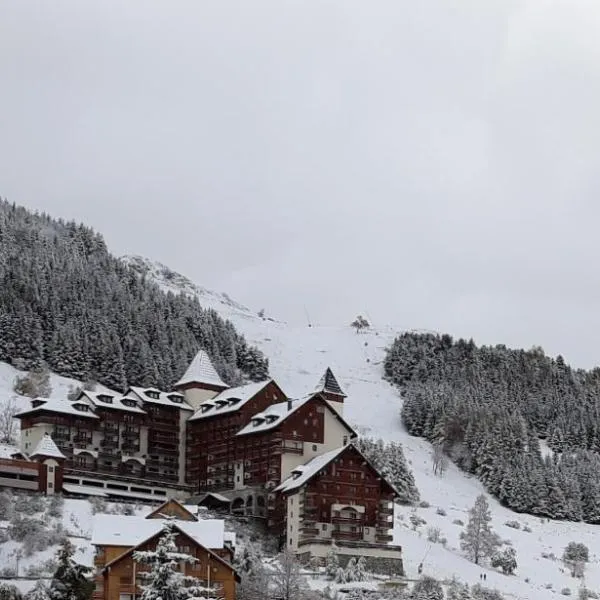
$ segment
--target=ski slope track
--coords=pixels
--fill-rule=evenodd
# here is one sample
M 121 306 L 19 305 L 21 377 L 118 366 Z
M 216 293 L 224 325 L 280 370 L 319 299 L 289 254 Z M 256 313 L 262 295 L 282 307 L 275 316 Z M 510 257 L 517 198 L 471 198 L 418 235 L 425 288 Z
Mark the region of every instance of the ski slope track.
M 443 478 L 432 473 L 430 444 L 408 435 L 400 423 L 401 398 L 396 389 L 384 380 L 382 364 L 386 348 L 400 330 L 392 327 L 379 327 L 357 334 L 349 325 L 329 326 L 296 326 L 270 318 L 269 314 L 264 318 L 223 294 L 209 291 L 161 265 L 140 257 L 124 257 L 126 261 L 166 291 L 196 295 L 204 308 L 212 308 L 231 321 L 250 343 L 257 345 L 269 359 L 271 375 L 291 398 L 301 396 L 314 389 L 325 368 L 330 366 L 348 396 L 345 405 L 345 416 L 361 433 L 402 443 L 423 500 L 430 504 L 427 508 L 397 507 L 393 542 L 402 545 L 407 578 L 416 579 L 419 562 L 423 562 L 423 573 L 445 581 L 455 577 L 469 584 L 480 584 L 480 575 L 486 573 L 486 586 L 499 589 L 508 599 L 533 600 L 562 597 L 561 591 L 567 587 L 575 598 L 582 583 L 592 590 L 600 593 L 600 528 L 588 524 L 549 521 L 508 511 L 489 496 L 494 530 L 517 550 L 518 569 L 514 576 L 506 576 L 488 566 L 477 566 L 466 559 L 460 550 L 460 534 L 464 527 L 452 522 L 459 520 L 465 523 L 477 495 L 485 491 L 479 482 L 450 465 Z M 583 581 L 571 577 L 568 569 L 560 559 L 567 544 L 572 541 L 581 542 L 589 546 L 590 558 Z M 0 400 L 13 396 L 12 381 L 18 372 L 10 366 L 0 364 Z M 91 528 L 81 501 L 67 501 L 65 508 L 77 514 L 78 527 L 85 532 Z M 58 376 L 52 376 L 53 396 L 64 397 L 72 381 Z M 431 527 L 439 527 L 447 542 L 445 546 L 427 542 L 427 529 Z M 409 519 L 413 512 L 427 522 L 413 532 Z M 507 521 L 518 521 L 521 527 L 517 530 L 506 526 Z M 344 319 L 348 324 L 356 315 L 344 315 Z M 0 560 L 6 557 L 0 544 Z M 82 556 L 92 556 L 82 548 Z M 438 508 L 446 512 L 445 516 L 438 514 Z M 543 558 L 542 553 L 555 558 Z

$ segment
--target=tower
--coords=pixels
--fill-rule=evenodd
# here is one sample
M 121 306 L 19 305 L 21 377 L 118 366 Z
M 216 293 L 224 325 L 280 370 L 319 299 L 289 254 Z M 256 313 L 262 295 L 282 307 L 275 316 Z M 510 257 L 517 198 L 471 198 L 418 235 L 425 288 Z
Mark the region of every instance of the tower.
M 200 350 L 196 355 L 192 361 L 184 374 L 174 386 L 175 390 L 183 394 L 187 403 L 191 405 L 194 409 L 198 409 L 199 405 L 203 402 L 213 398 L 229 387 L 219 376 L 206 351 Z
M 56 445 L 49 434 L 45 433 L 30 456 L 31 460 L 41 463 L 39 490 L 50 496 L 61 491 L 62 487 L 63 471 L 64 462 L 66 458 Z
M 343 416 L 343 403 L 345 398 L 347 397 L 330 368 L 328 366 L 315 389 L 315 392 L 321 393 L 338 413 Z

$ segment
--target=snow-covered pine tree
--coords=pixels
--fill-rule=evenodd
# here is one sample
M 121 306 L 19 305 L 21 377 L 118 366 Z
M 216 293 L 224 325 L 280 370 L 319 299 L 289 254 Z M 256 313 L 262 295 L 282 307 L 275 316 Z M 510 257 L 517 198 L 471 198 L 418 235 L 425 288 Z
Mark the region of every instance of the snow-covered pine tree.
M 365 560 L 364 556 L 360 556 L 356 563 L 355 576 L 355 580 L 359 582 L 366 580 L 367 576 L 366 560 Z
M 52 600 L 89 600 L 93 591 L 94 585 L 89 577 L 91 573 L 92 569 L 76 562 L 74 558 L 75 548 L 68 538 L 65 538 L 62 543 L 57 553 L 57 568 L 51 581 L 49 595 Z
M 471 600 L 471 596 L 470 591 L 468 585 L 457 580 L 453 579 L 448 586 L 447 591 L 447 600 Z
M 326 558 L 326 562 L 325 571 L 328 578 L 332 579 L 336 579 L 337 572 L 340 566 L 338 556 L 333 547 L 328 552 Z
M 504 574 L 508 575 L 513 574 L 517 567 L 516 552 L 514 548 L 508 547 L 502 551 L 498 551 L 493 554 L 491 558 L 491 566 L 495 568 L 500 568 Z
M 195 577 L 186 575 L 179 570 L 181 565 L 196 563 L 198 559 L 188 554 L 179 551 L 176 544 L 176 539 L 178 532 L 174 523 L 167 519 L 155 550 L 135 551 L 132 556 L 136 562 L 149 567 L 148 572 L 143 575 L 148 582 L 141 586 L 142 590 L 139 600 L 188 600 L 192 598 L 199 600 L 209 600 L 222 598 L 219 591 L 212 587 L 207 586 L 204 582 Z
M 351 582 L 356 581 L 356 559 L 352 556 L 348 561 L 346 565 L 345 572 L 345 578 L 346 582 Z
M 461 533 L 461 548 L 475 564 L 479 564 L 482 559 L 492 555 L 500 543 L 498 536 L 491 530 L 491 512 L 485 495 L 481 494 L 477 498 L 474 505 L 469 511 L 469 519 L 463 533 Z

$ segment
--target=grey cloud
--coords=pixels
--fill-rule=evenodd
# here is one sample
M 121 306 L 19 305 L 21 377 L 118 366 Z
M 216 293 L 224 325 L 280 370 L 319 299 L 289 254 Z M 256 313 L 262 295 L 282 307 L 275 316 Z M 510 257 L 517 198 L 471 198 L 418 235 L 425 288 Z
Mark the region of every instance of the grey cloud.
M 244 302 L 301 324 L 306 304 L 315 322 L 344 324 L 357 312 L 367 309 L 377 323 L 445 330 L 489 343 L 538 344 L 581 365 L 596 364 L 597 301 L 600 289 L 595 267 L 597 253 L 600 69 L 600 8 L 595 1 L 474 1 L 365 2 L 342 0 L 313 2 L 103 2 L 3 3 L 0 7 L 0 193 L 14 201 L 58 215 L 84 220 L 103 232 L 115 253 L 138 253 L 163 261 L 203 284 L 225 290 Z

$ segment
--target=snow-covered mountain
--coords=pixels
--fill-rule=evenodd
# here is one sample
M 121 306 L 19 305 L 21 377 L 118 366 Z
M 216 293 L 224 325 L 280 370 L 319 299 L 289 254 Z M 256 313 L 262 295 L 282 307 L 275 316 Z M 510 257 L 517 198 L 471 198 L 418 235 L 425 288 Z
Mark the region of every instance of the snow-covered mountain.
M 166 290 L 196 295 L 204 306 L 213 308 L 231 321 L 250 343 L 257 345 L 270 360 L 270 372 L 289 396 L 299 396 L 314 388 L 326 367 L 331 367 L 348 396 L 345 406 L 345 415 L 360 431 L 373 436 L 402 442 L 407 459 L 410 463 L 424 504 L 420 508 L 398 507 L 394 532 L 395 542 L 403 546 L 406 572 L 409 578 L 416 578 L 419 563 L 423 563 L 423 573 L 449 580 L 454 576 L 470 584 L 480 583 L 480 574 L 487 573 L 486 586 L 497 588 L 508 597 L 530 600 L 560 596 L 562 590 L 568 588 L 574 596 L 582 582 L 572 578 L 560 560 L 565 547 L 570 541 L 583 542 L 590 548 L 590 562 L 587 567 L 585 582 L 590 589 L 600 591 L 600 528 L 586 524 L 543 521 L 534 517 L 512 513 L 490 498 L 494 528 L 501 538 L 512 544 L 517 552 L 518 567 L 516 575 L 508 577 L 494 570 L 476 566 L 461 555 L 459 537 L 463 528 L 457 521 L 466 522 L 468 510 L 483 489 L 479 482 L 450 466 L 442 478 L 433 475 L 429 443 L 408 435 L 401 426 L 399 413 L 402 401 L 396 389 L 382 379 L 382 364 L 386 347 L 399 332 L 391 326 L 372 328 L 358 335 L 350 326 L 296 326 L 267 317 L 259 317 L 256 312 L 234 301 L 226 295 L 209 291 L 164 266 L 139 257 L 124 257 L 125 261 Z M 12 383 L 18 372 L 8 365 L 0 364 L 0 401 L 13 396 Z M 79 501 L 67 501 L 66 511 L 76 512 L 81 531 L 88 531 L 91 526 Z M 52 376 L 53 395 L 64 397 L 73 380 Z M 427 542 L 428 530 L 437 526 L 446 544 Z M 426 522 L 413 530 L 410 519 L 413 512 Z M 508 521 L 518 521 L 521 529 L 505 526 Z M 0 543 L 0 561 L 8 556 Z M 346 315 L 348 323 L 356 315 Z

